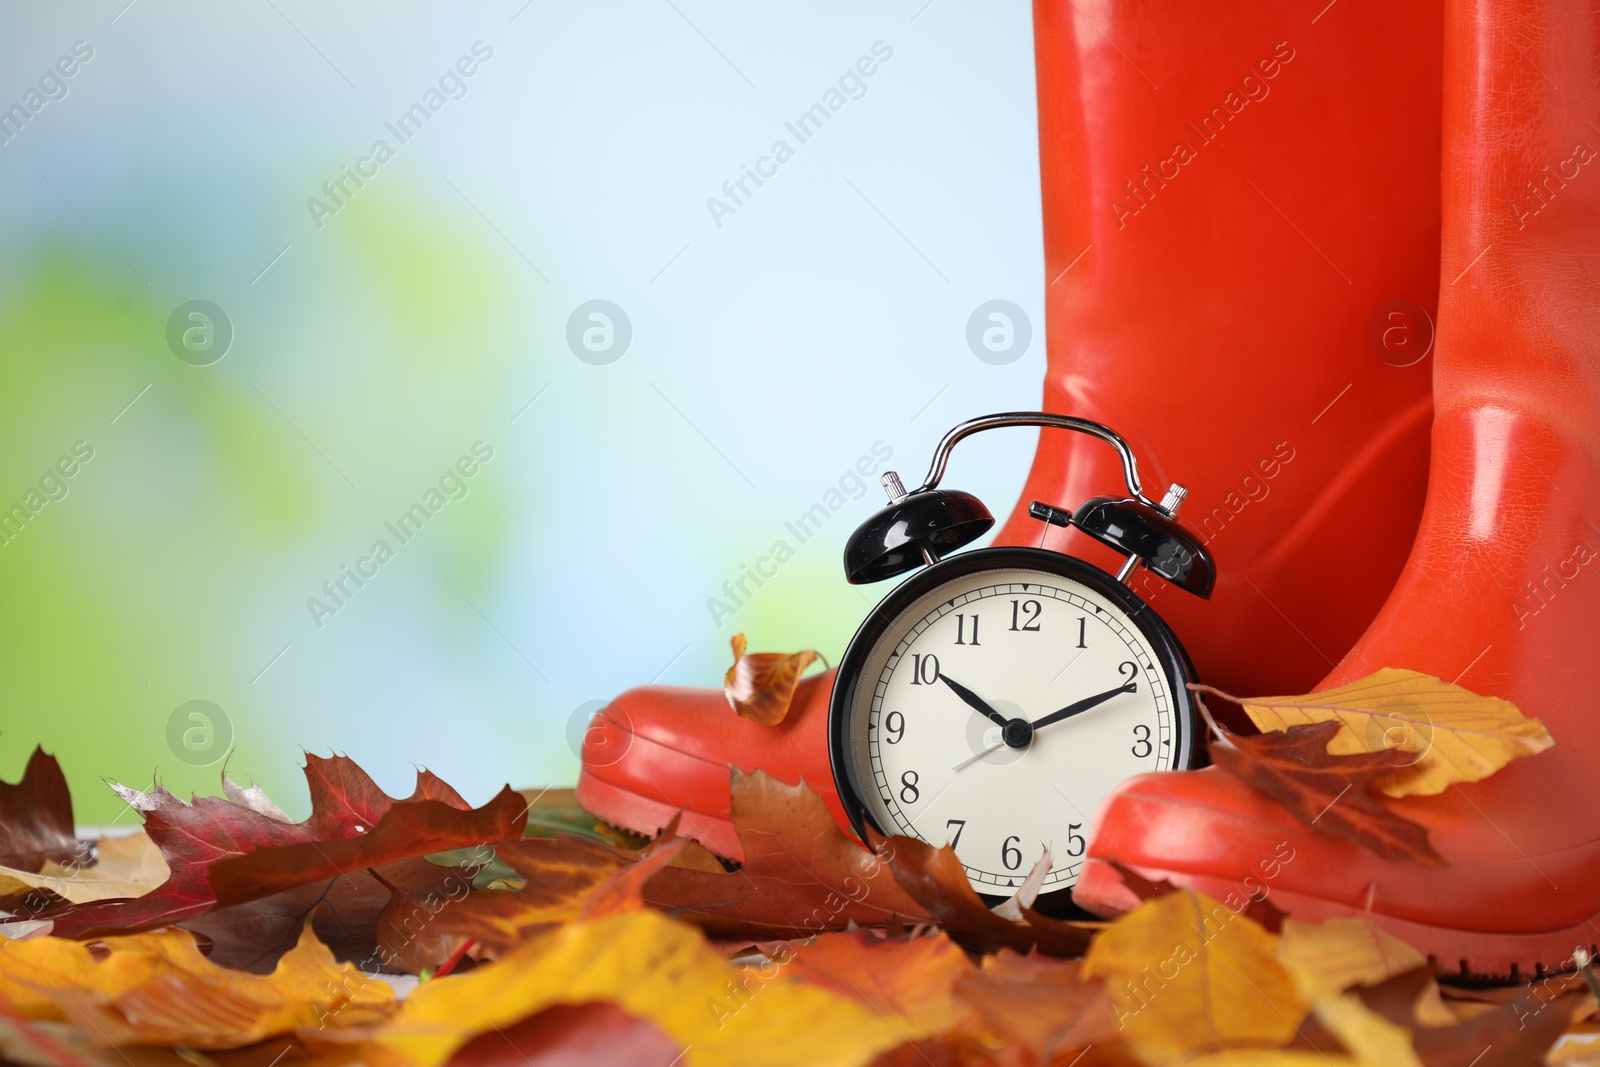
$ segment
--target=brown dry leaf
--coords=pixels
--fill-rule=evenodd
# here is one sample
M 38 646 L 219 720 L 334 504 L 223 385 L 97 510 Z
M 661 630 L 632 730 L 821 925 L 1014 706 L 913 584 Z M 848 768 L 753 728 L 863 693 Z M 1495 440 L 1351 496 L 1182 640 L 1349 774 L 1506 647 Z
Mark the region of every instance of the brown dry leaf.
M 928 913 L 902 889 L 886 865 L 839 829 L 823 800 L 803 784 L 788 786 L 759 771 L 749 774 L 732 771 L 732 817 L 746 857 L 740 869 L 723 873 L 669 865 L 646 884 L 645 898 L 648 904 L 680 914 L 718 937 L 760 939 L 805 937 L 850 925 L 877 926 L 899 919 L 910 923 L 928 921 Z
M 954 996 L 955 984 L 978 973 L 963 951 L 943 933 L 911 939 L 884 939 L 866 931 L 824 934 L 807 943 L 783 946 L 773 957 L 783 959 L 783 974 L 829 990 L 877 1009 L 907 1041 L 945 1034 L 966 1024 L 973 1012 Z
M 682 1062 L 685 1051 L 653 1024 L 602 1001 L 573 1005 L 557 1004 L 526 1019 L 474 1038 L 452 1056 L 448 1067 L 573 1067 L 590 1064 L 614 1064 L 629 1067 L 674 1067 Z
M 403 919 L 393 915 L 379 921 L 378 945 L 392 949 L 386 960 L 414 973 L 437 968 L 471 940 L 474 959 L 494 959 L 537 934 L 567 922 L 598 917 L 644 907 L 643 885 L 678 856 L 689 840 L 669 835 L 638 858 L 592 840 L 566 834 L 549 839 L 530 839 L 499 846 L 496 854 L 525 880 L 521 890 L 480 890 L 433 913 L 411 911 Z
M 567 924 L 527 942 L 500 959 L 468 973 L 430 981 L 413 990 L 393 1019 L 375 1030 L 363 1048 L 363 1061 L 373 1067 L 439 1067 L 471 1040 L 558 1004 L 607 1002 L 658 1027 L 672 1041 L 691 1050 L 685 1060 L 700 1067 L 860 1065 L 902 1041 L 891 1024 L 871 1008 L 807 983 L 782 981 L 780 967 L 740 968 L 725 961 L 696 928 L 647 909 Z
M 65 863 L 81 855 L 82 850 L 75 836 L 72 803 L 67 783 L 56 759 L 37 747 L 30 757 L 20 780 L 14 784 L 0 781 L 0 866 L 36 872 L 47 859 Z
M 1438 794 L 1453 783 L 1481 781 L 1515 758 L 1533 755 L 1555 744 L 1540 720 L 1524 716 L 1512 702 L 1477 694 L 1424 673 L 1387 667 L 1353 683 L 1309 695 L 1237 699 L 1205 686 L 1194 687 L 1239 703 L 1262 731 L 1282 731 L 1292 726 L 1333 721 L 1341 725 L 1327 747 L 1332 755 L 1384 752 L 1390 756 L 1391 776 L 1373 787 L 1391 797 Z
M 1016 953 L 1006 949 L 984 958 L 980 970 L 961 978 L 955 987 L 958 999 L 976 1009 L 998 1036 L 1020 1046 L 1041 1063 L 1088 1047 L 1106 1045 L 1117 1039 L 1117 1029 L 1102 982 L 1083 978 L 1078 963 Z
M 37 873 L 0 866 L 0 896 L 21 895 L 32 889 L 42 889 L 66 901 L 77 902 L 137 897 L 152 891 L 168 879 L 170 870 L 160 851 L 143 831 L 120 837 L 103 837 L 95 845 L 95 861 L 91 866 L 46 860 Z
M 1231 1048 L 1280 1048 L 1296 1036 L 1296 1026 L 1306 1013 L 1307 1004 L 1288 969 L 1277 958 L 1277 938 L 1213 899 L 1185 889 L 1145 903 L 1120 917 L 1096 937 L 1083 962 L 1083 974 L 1105 980 L 1116 1022 L 1134 1052 L 1147 1062 L 1159 1063 Z
M 1334 918 L 1317 925 L 1287 919 L 1283 925 L 1278 955 L 1289 965 L 1315 971 L 1335 989 L 1347 990 L 1354 986 L 1373 986 L 1404 973 L 1429 966 L 1422 953 L 1381 929 L 1368 918 Z M 1452 1026 L 1460 1020 L 1442 1001 L 1440 989 L 1429 975 L 1413 1005 L 1415 1022 L 1424 1027 Z
M 102 1044 L 169 1044 L 198 1049 L 230 1049 L 253 1044 L 270 1036 L 331 1027 L 360 1027 L 380 1021 L 395 1005 L 394 993 L 387 984 L 367 978 L 350 965 L 340 964 L 307 927 L 295 948 L 285 955 L 271 975 L 259 976 L 220 968 L 202 956 L 191 933 L 172 930 L 108 938 L 94 945 L 51 937 L 11 943 L 0 938 L 0 996 L 27 1018 L 85 1023 Z
M 1024 952 L 1034 948 L 1052 956 L 1079 956 L 1085 951 L 1098 924 L 1083 925 L 1046 918 L 1030 908 L 1020 908 L 1024 920 L 1017 923 L 994 913 L 976 893 L 952 847 L 936 848 L 916 839 L 895 835 L 879 845 L 879 853 L 890 866 L 898 883 L 959 943 L 976 952 L 992 952 L 1004 947 Z
M 1338 722 L 1327 721 L 1251 736 L 1226 734 L 1210 748 L 1214 764 L 1272 797 L 1298 819 L 1322 832 L 1351 839 L 1386 859 L 1412 862 L 1427 867 L 1445 866 L 1445 862 L 1431 846 L 1426 828 L 1395 813 L 1369 792 L 1370 783 L 1393 772 L 1388 753 L 1335 756 L 1326 751 L 1329 740 L 1343 728 Z
M 792 654 L 762 653 L 746 654 L 747 642 L 744 634 L 738 633 L 730 639 L 735 661 L 726 673 L 724 689 L 730 706 L 741 716 L 768 726 L 780 724 L 787 715 L 797 686 L 804 671 L 821 656 L 811 649 Z

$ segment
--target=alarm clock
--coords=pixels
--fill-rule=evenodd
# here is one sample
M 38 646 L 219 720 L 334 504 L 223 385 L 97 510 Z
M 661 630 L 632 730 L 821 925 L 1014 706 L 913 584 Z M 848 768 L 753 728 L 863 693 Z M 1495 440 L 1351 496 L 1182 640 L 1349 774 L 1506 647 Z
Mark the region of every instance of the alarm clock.
M 1143 494 L 1134 453 L 1116 432 L 1090 420 L 1042 412 L 1009 412 L 974 418 L 955 427 L 940 441 L 924 484 L 909 493 L 893 470 L 881 477 L 890 502 L 850 535 L 844 554 L 845 577 L 852 585 L 882 581 L 922 568 L 894 588 L 864 620 L 840 662 L 829 711 L 830 756 L 838 792 L 857 833 L 901 834 L 953 848 L 975 890 L 990 900 L 1011 895 L 1046 851 L 1053 860 L 1040 893 L 1057 903 L 1069 901 L 1101 801 L 1124 779 L 1143 772 L 1190 769 L 1203 761 L 1202 736 L 1188 684 L 1196 679 L 1191 661 L 1169 627 L 1125 582 L 1140 565 L 1189 593 L 1209 599 L 1215 580 L 1214 562 L 1199 540 L 1174 519 L 1188 491 L 1174 483 L 1159 503 Z M 953 554 L 992 528 L 995 519 L 976 496 L 939 487 L 953 446 L 974 433 L 1012 425 L 1076 431 L 1098 438 L 1119 452 L 1128 497 L 1096 496 L 1071 509 L 1033 500 L 1028 513 L 1044 522 L 1075 528 L 1126 555 L 1116 576 L 1071 555 L 1030 547 L 994 547 Z

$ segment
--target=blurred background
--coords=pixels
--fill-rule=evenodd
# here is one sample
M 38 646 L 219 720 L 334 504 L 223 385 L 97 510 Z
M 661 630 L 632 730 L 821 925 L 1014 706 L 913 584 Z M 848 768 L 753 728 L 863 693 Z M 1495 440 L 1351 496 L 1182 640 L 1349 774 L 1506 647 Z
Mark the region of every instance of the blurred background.
M 347 752 L 396 795 L 425 764 L 477 804 L 500 787 L 575 782 L 577 741 L 595 704 L 634 684 L 719 685 L 737 631 L 757 650 L 839 653 L 884 587 L 850 588 L 838 563 L 844 538 L 883 501 L 876 476 L 891 467 L 919 481 L 938 437 L 958 420 L 996 409 L 1037 407 L 1044 364 L 1043 293 L 1031 31 L 1027 4 L 937 0 L 738 4 L 691 0 L 512 0 L 450 4 L 98 0 L 0 11 L 0 778 L 13 781 L 36 743 L 62 759 L 82 823 L 113 823 L 127 811 L 100 779 L 214 794 L 220 774 L 260 785 L 296 818 L 306 814 L 300 750 Z M 964 444 L 948 479 L 1004 512 L 1021 489 L 1034 435 L 1017 430 Z

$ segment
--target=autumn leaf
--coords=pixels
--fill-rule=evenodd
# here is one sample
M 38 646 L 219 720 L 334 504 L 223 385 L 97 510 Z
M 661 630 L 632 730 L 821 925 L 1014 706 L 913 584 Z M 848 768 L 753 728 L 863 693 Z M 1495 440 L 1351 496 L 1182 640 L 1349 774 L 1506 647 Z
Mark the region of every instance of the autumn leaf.
M 796 688 L 804 671 L 821 656 L 811 649 L 791 654 L 764 653 L 746 654 L 747 640 L 741 632 L 730 639 L 735 662 L 726 673 L 724 688 L 729 704 L 739 715 L 768 726 L 774 726 L 782 722 L 788 713 Z
M 530 837 L 547 836 L 563 833 L 574 834 L 636 850 L 648 843 L 648 838 L 608 825 L 582 809 L 577 803 L 574 788 L 519 789 L 528 804 L 528 816 L 525 835 Z
M 1228 1048 L 1278 1048 L 1288 1043 L 1308 1008 L 1291 975 L 1277 957 L 1277 939 L 1250 920 L 1204 895 L 1182 890 L 1149 901 L 1120 917 L 1096 937 L 1083 962 L 1083 974 L 1104 980 L 1117 1024 L 1134 1052 L 1147 1062 L 1160 1063 Z
M 608 1002 L 659 1027 L 671 1040 L 691 1050 L 685 1062 L 711 1067 L 863 1064 L 902 1041 L 892 1025 L 873 1009 L 813 985 L 782 980 L 780 968 L 741 968 L 726 961 L 695 928 L 648 909 L 567 924 L 529 941 L 492 964 L 420 985 L 363 1047 L 364 1061 L 374 1067 L 438 1067 L 474 1037 L 510 1025 L 559 1003 Z
M 1418 950 L 1384 931 L 1368 918 L 1332 918 L 1318 925 L 1288 919 L 1283 925 L 1278 955 L 1288 964 L 1316 972 L 1336 990 L 1348 990 L 1355 986 L 1374 986 L 1405 973 L 1428 967 L 1428 961 Z M 1443 1002 L 1438 984 L 1430 977 L 1413 998 L 1413 1012 L 1407 1013 L 1407 1026 L 1414 1016 L 1416 1024 L 1427 1027 L 1451 1026 L 1460 1020 Z
M 1512 702 L 1475 693 L 1432 676 L 1410 670 L 1386 668 L 1353 683 L 1303 696 L 1236 698 L 1202 685 L 1192 687 L 1239 703 L 1262 731 L 1282 731 L 1297 725 L 1332 722 L 1340 724 L 1327 746 L 1333 756 L 1380 752 L 1388 753 L 1390 776 L 1374 782 L 1374 788 L 1390 797 L 1438 794 L 1454 783 L 1481 781 L 1515 758 L 1533 755 L 1555 744 L 1540 720 L 1526 717 Z
M 1113 860 L 1109 864 L 1116 871 L 1123 882 L 1142 902 L 1179 891 L 1179 887 L 1168 880 L 1151 881 L 1130 867 Z M 1287 914 L 1272 904 L 1268 895 L 1258 897 L 1251 895 L 1241 913 L 1255 922 L 1270 933 L 1279 934 Z
M 144 832 L 118 837 L 104 837 L 94 844 L 94 863 L 87 865 L 46 860 L 37 873 L 0 866 L 0 896 L 20 895 L 32 890 L 43 890 L 70 903 L 140 896 L 153 890 L 168 879 L 171 871 L 159 850 Z
M 220 968 L 202 956 L 191 934 L 174 930 L 107 938 L 93 946 L 50 936 L 12 943 L 0 937 L 0 996 L 25 1017 L 86 1024 L 104 1044 L 172 1044 L 205 1049 L 239 1048 L 273 1035 L 374 1024 L 388 1014 L 395 1002 L 393 989 L 346 964 L 339 964 L 308 928 L 269 976 L 252 975 Z
M 1088 945 L 1094 926 L 1061 922 L 1044 916 L 1030 908 L 1019 908 L 1024 920 L 1015 922 L 994 913 L 971 886 L 963 866 L 951 847 L 936 848 L 917 839 L 895 835 L 879 845 L 879 851 L 893 871 L 896 882 L 959 943 L 976 952 L 992 952 L 1004 947 L 1024 952 L 1034 948 L 1054 956 L 1080 956 Z
M 166 883 L 139 898 L 88 902 L 38 915 L 53 920 L 55 934 L 82 937 L 194 920 L 217 906 L 242 904 L 345 877 L 346 873 L 416 859 L 426 854 L 520 837 L 525 821 L 525 801 L 508 787 L 481 808 L 471 809 L 457 793 L 426 770 L 419 771 L 413 795 L 399 801 L 384 794 L 366 773 L 346 757 L 323 758 L 307 753 L 306 775 L 311 794 L 312 814 L 299 825 L 226 798 L 204 797 L 186 803 L 159 786 L 150 794 L 117 786 L 125 800 L 144 815 L 146 832 L 162 852 L 173 872 Z
M 1114 1041 L 1118 1034 L 1102 982 L 1083 978 L 1078 962 L 1019 954 L 1003 948 L 998 954 L 984 957 L 980 970 L 961 977 L 956 984 L 956 998 L 976 1009 L 997 1035 L 1020 1046 L 1041 1063 L 1050 1061 L 1054 1056 Z
M 448 1067 L 574 1067 L 579 1064 L 615 1064 L 627 1067 L 673 1067 L 682 1062 L 686 1051 L 653 1024 L 604 1001 L 571 1005 L 558 1003 L 528 1018 L 474 1038 L 451 1056 Z
M 882 1014 L 907 1041 L 942 1035 L 963 1025 L 974 1012 L 955 997 L 957 983 L 978 973 L 964 952 L 943 933 L 909 939 L 880 937 L 866 930 L 824 934 L 806 943 L 785 945 L 782 974 L 856 1000 Z
M 874 926 L 895 920 L 926 922 L 929 914 L 902 889 L 886 865 L 840 830 L 822 799 L 803 784 L 788 786 L 759 771 L 749 774 L 732 770 L 732 818 L 746 858 L 740 868 L 730 872 L 670 866 L 656 874 L 645 887 L 646 902 L 681 915 L 716 935 L 729 938 L 802 937 L 849 925 Z
M 0 866 L 36 873 L 46 861 L 66 862 L 81 855 L 81 847 L 75 836 L 72 803 L 67 783 L 56 759 L 35 748 L 18 783 L 13 784 L 0 781 Z
M 1369 784 L 1393 771 L 1387 753 L 1335 756 L 1327 752 L 1327 743 L 1343 726 L 1330 720 L 1252 736 L 1226 734 L 1210 748 L 1213 764 L 1269 795 L 1302 822 L 1325 833 L 1352 839 L 1385 859 L 1412 862 L 1429 868 L 1446 865 L 1429 842 L 1427 829 L 1390 810 L 1369 792 Z

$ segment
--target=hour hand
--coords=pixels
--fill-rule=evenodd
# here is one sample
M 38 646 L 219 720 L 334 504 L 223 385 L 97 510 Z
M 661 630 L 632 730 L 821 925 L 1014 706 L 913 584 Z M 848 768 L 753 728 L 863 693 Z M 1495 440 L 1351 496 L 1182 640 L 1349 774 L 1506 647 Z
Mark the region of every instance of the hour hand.
M 992 708 L 977 695 L 969 689 L 945 675 L 941 673 L 938 678 L 947 685 L 965 703 L 997 724 L 1003 726 L 1008 722 L 1007 718 Z

